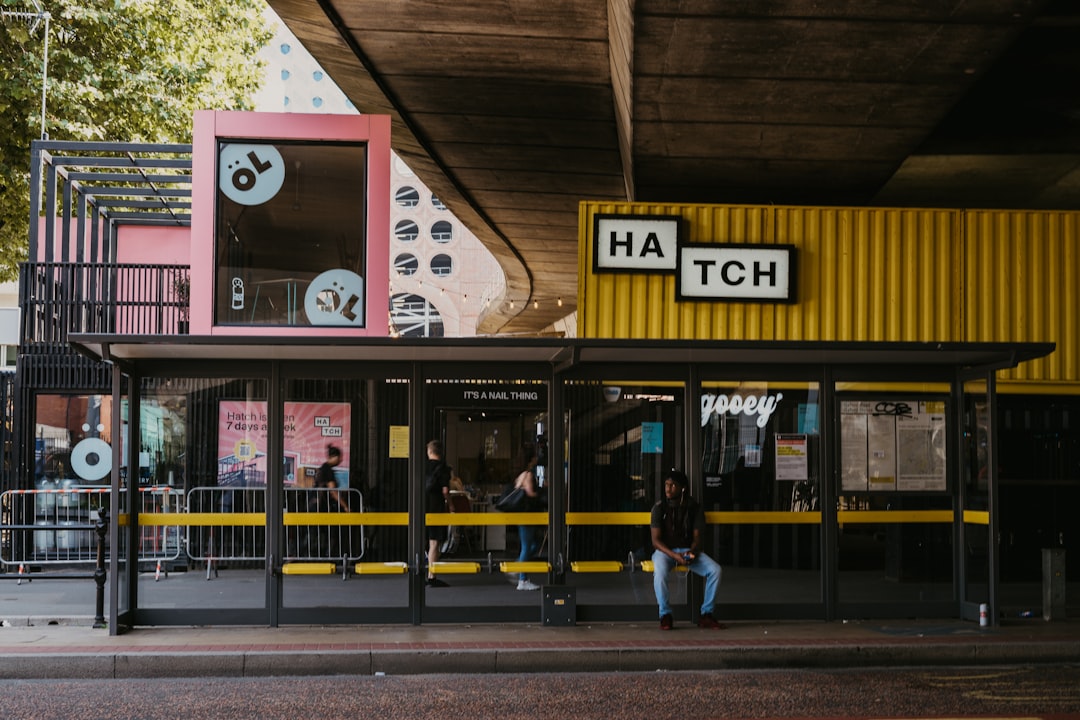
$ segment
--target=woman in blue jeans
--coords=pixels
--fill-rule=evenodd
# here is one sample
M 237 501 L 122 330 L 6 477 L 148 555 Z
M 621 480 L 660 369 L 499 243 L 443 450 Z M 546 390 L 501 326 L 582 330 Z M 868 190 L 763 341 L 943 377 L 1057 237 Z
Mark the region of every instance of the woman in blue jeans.
M 530 506 L 536 506 L 539 495 L 535 472 L 538 459 L 535 444 L 527 442 L 522 445 L 522 465 L 524 469 L 516 478 L 514 487 L 523 489 L 530 500 Z M 520 525 L 518 529 L 521 546 L 518 561 L 523 562 L 530 560 L 540 548 L 539 531 L 538 526 Z M 517 589 L 525 591 L 538 590 L 539 586 L 530 581 L 525 573 L 520 573 Z

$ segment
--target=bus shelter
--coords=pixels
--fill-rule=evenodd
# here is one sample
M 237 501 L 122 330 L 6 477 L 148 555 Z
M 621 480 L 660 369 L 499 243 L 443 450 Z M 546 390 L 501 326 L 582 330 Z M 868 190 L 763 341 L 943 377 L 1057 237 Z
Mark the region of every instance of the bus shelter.
M 727 619 L 955 617 L 977 620 L 983 604 L 994 619 L 997 605 L 995 373 L 1054 351 L 1050 343 L 909 343 L 589 340 L 546 338 L 403 339 L 100 335 L 71 335 L 76 350 L 113 367 L 110 421 L 109 627 L 204 624 L 542 622 L 546 623 L 655 619 L 648 511 L 662 495 L 663 473 L 682 468 L 707 517 L 705 549 L 724 569 L 715 616 Z M 523 447 L 536 449 L 543 502 L 519 513 L 498 513 L 493 503 L 519 471 Z M 425 507 L 426 444 L 439 439 L 458 482 L 444 507 Z M 695 578 L 674 572 L 669 579 L 677 617 L 693 618 L 701 590 Z M 331 444 L 340 451 L 336 488 L 315 487 L 313 480 Z M 445 586 L 428 586 L 428 529 L 446 527 L 434 570 Z M 542 540 L 535 554 L 520 556 L 521 536 L 536 532 Z M 522 576 L 541 590 L 517 590 Z

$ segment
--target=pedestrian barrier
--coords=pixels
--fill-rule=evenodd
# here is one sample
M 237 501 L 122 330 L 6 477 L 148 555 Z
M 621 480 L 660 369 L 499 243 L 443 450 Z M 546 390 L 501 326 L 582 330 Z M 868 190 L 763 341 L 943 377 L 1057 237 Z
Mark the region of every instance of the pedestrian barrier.
M 52 565 L 93 564 L 96 559 L 96 546 L 95 523 L 100 511 L 109 507 L 108 487 L 64 487 L 6 491 L 0 494 L 0 564 L 15 566 L 26 572 L 29 565 Z
M 207 579 L 217 572 L 219 562 L 262 561 L 265 557 L 265 526 L 266 508 L 264 487 L 198 487 L 188 491 L 183 517 L 169 518 L 166 512 L 162 524 L 186 525 L 186 550 L 190 560 L 207 563 Z M 143 526 L 150 517 L 140 514 L 139 525 Z
M 139 547 L 138 558 L 141 563 L 153 564 L 155 568 L 155 579 L 159 581 L 162 576 L 167 577 L 169 563 L 178 561 L 183 553 L 185 542 L 178 526 L 162 525 L 158 526 L 139 526 Z M 167 485 L 139 488 L 140 514 L 149 513 L 179 513 L 186 509 L 183 489 Z
M 317 561 L 329 559 L 343 559 L 346 566 L 361 559 L 364 553 L 364 534 L 362 525 L 352 521 L 363 512 L 363 496 L 356 488 L 286 488 L 284 498 L 285 506 L 286 546 L 284 557 L 289 561 Z

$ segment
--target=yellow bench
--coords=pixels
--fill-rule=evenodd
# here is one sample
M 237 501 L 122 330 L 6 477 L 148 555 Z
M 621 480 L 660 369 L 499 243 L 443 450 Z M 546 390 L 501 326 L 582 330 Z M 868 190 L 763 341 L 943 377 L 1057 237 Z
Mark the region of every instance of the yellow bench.
M 500 570 L 505 573 L 546 573 L 550 572 L 551 568 L 550 564 L 545 561 L 506 561 L 500 563 Z
M 336 571 L 336 564 L 331 562 L 292 562 L 283 564 L 281 571 L 283 575 L 317 575 L 334 574 Z
M 653 561 L 649 560 L 643 560 L 640 565 L 642 571 L 651 573 L 654 572 L 654 565 Z M 688 572 L 688 567 L 686 566 L 679 565 L 674 567 L 677 572 Z
M 478 574 L 481 568 L 479 563 L 474 562 L 454 561 L 436 561 L 432 568 L 435 574 Z
M 407 573 L 408 567 L 405 562 L 357 562 L 354 567 L 354 570 L 357 575 L 379 575 L 402 574 Z
M 618 561 L 577 561 L 571 563 L 571 570 L 576 573 L 600 573 L 619 572 L 625 568 L 622 563 Z

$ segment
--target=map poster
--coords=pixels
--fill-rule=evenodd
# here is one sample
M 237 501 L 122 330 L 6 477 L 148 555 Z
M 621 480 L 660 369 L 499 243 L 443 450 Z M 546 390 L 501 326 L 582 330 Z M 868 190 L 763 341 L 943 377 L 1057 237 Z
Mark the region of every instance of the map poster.
M 879 401 L 854 401 L 841 403 L 841 490 L 851 492 L 863 491 L 938 492 L 947 490 L 946 462 L 945 403 L 940 401 L 883 400 Z

